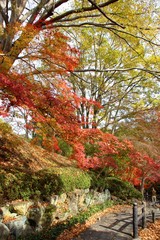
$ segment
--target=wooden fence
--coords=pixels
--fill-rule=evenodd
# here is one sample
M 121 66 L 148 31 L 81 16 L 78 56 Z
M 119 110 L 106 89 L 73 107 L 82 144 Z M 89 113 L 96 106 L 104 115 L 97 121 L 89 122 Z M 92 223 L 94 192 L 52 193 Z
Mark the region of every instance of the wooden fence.
M 147 210 L 146 203 L 147 202 L 143 202 L 141 207 L 138 210 L 138 206 L 137 203 L 134 203 L 133 206 L 133 239 L 138 239 L 138 227 L 141 226 L 143 230 L 147 225 L 147 221 L 150 220 L 154 223 L 156 218 L 160 218 L 160 214 L 154 209 L 153 210 L 152 208 L 150 213 L 148 208 Z M 140 209 L 141 213 L 139 215 L 138 212 Z

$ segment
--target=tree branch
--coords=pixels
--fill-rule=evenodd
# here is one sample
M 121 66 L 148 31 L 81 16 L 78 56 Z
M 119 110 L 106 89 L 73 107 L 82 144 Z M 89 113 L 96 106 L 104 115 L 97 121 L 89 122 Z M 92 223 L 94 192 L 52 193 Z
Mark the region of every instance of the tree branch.
M 99 12 L 106 18 L 115 25 L 116 25 L 122 28 L 126 28 L 124 26 L 116 22 L 107 16 L 103 10 L 96 4 L 96 2 L 91 1 L 93 0 L 87 0 L 97 9 L 98 9 Z
M 117 34 L 118 37 L 121 38 L 127 42 L 126 39 L 125 39 L 121 36 L 114 32 L 117 32 L 125 34 L 133 37 L 137 39 L 141 39 L 151 44 L 159 47 L 160 45 L 160 44 L 153 42 L 151 41 L 153 40 L 150 40 L 141 36 L 135 35 L 129 32 L 112 27 L 110 26 L 113 26 L 113 23 L 105 23 L 105 24 L 89 22 L 76 23 L 70 24 L 64 24 L 62 23 L 61 25 L 61 20 L 59 24 L 55 24 L 54 27 L 58 28 L 61 27 L 65 28 L 74 27 L 78 28 L 82 26 L 94 26 L 94 27 L 107 29 L 111 31 L 115 34 Z M 48 28 L 52 28 L 52 26 L 50 27 L 46 27 Z M 82 17 L 83 19 L 83 16 Z
M 58 1 L 55 5 L 54 9 L 53 8 L 51 9 L 50 10 L 47 15 L 46 15 L 42 18 L 37 21 L 35 25 L 38 26 L 44 27 L 45 26 L 51 25 L 51 24 L 56 22 L 62 19 L 75 13 L 77 14 L 85 12 L 89 12 L 98 9 L 94 6 L 88 7 L 84 7 L 76 9 L 74 9 L 67 11 L 66 12 L 55 17 L 50 20 L 46 21 L 45 21 L 47 18 L 52 16 L 53 14 L 53 10 L 57 8 L 58 7 L 63 3 L 69 1 L 67 0 L 62 0 Z M 110 0 L 106 2 L 98 5 L 99 8 L 103 8 L 109 5 L 118 1 L 119 0 Z
M 118 68 L 120 69 L 116 68 L 112 69 L 111 68 L 107 69 L 92 69 L 94 68 L 86 69 L 80 69 L 74 70 L 75 73 L 86 72 L 114 72 L 112 71 L 119 72 L 123 72 L 135 70 L 141 71 L 149 73 L 153 75 L 155 74 L 159 74 L 159 76 L 154 75 L 160 79 L 160 71 L 147 69 L 145 68 L 136 67 L 132 67 L 130 68 Z
M 0 4 L 0 13 L 2 17 L 5 22 L 6 25 L 8 22 L 8 17 L 4 12 L 2 6 Z

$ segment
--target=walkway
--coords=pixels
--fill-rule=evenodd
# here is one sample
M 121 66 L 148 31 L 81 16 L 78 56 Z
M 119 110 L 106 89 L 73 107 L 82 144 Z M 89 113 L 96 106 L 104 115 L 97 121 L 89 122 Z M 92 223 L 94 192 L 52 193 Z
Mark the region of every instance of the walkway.
M 79 234 L 79 236 L 72 239 L 73 240 L 131 240 L 133 235 L 133 214 L 133 210 L 132 206 L 125 208 L 121 210 L 121 212 L 107 214 L 100 218 L 100 220 L 98 221 L 83 232 Z M 160 206 L 155 209 L 155 208 L 151 205 L 147 207 L 147 211 L 149 215 L 153 209 L 156 210 L 156 214 L 160 213 Z M 148 215 L 147 220 L 149 222 L 151 222 L 151 216 L 149 217 Z
M 107 214 L 94 224 L 89 227 L 85 232 L 83 232 L 77 237 L 71 240 L 128 240 L 132 239 L 132 207 L 123 210 L 119 213 L 113 213 Z

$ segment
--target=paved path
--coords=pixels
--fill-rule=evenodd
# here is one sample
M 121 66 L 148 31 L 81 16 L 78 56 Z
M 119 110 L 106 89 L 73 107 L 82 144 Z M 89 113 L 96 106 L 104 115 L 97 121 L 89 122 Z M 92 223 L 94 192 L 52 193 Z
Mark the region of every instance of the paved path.
M 106 214 L 105 216 L 101 217 L 99 221 L 92 225 L 84 232 L 83 232 L 77 237 L 71 240 L 128 240 L 132 239 L 132 206 L 131 208 L 127 208 L 123 210 L 119 213 L 114 213 Z
M 100 218 L 100 220 L 95 223 L 96 224 L 91 225 L 88 229 L 83 232 L 77 237 L 72 239 L 73 240 L 131 240 L 133 235 L 133 222 L 132 224 L 133 219 L 132 216 L 133 210 L 132 206 L 130 207 L 123 208 L 121 212 L 117 213 L 111 213 L 107 214 Z M 147 213 L 150 214 L 153 209 L 155 210 L 152 206 L 151 206 L 147 208 Z M 151 217 L 149 217 L 148 221 L 151 221 Z M 159 213 L 160 212 L 159 208 L 157 209 Z

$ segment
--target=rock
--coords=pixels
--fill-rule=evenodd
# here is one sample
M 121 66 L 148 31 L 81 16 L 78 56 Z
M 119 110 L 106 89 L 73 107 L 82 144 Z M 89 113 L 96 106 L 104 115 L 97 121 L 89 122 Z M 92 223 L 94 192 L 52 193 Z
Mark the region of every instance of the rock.
M 27 218 L 30 224 L 33 228 L 37 228 L 36 227 L 41 225 L 41 223 L 40 222 L 43 216 L 44 212 L 44 207 L 42 205 L 38 204 L 36 205 L 34 204 L 30 206 L 27 213 Z
M 10 234 L 10 230 L 9 229 L 5 224 L 1 223 L 0 224 L 0 239 L 3 240 L 7 240 Z
M 108 189 L 105 189 L 105 199 L 107 200 L 111 199 L 111 195 Z
M 33 206 L 33 202 L 29 201 L 23 201 L 19 202 L 13 202 L 10 206 L 11 209 L 12 207 L 12 211 L 18 214 L 19 215 L 26 215 L 28 209 L 32 204 Z
M 64 203 L 66 201 L 67 195 L 68 194 L 64 193 L 60 195 L 58 201 L 59 204 Z
M 10 235 L 15 236 L 13 237 L 17 238 L 22 235 L 24 228 L 24 227 L 26 223 L 27 218 L 24 216 L 20 217 L 18 219 L 7 222 L 6 225 L 10 231 Z
M 3 212 L 1 208 L 0 210 L 0 222 L 2 222 L 3 218 Z
M 111 198 L 111 200 L 116 201 L 118 201 L 118 198 L 117 197 L 112 195 Z
M 73 215 L 77 214 L 78 212 L 78 207 L 76 203 L 71 201 L 70 200 L 69 209 L 69 210 L 72 214 Z
M 9 210 L 9 206 L 5 206 L 7 207 L 1 207 L 2 212 L 3 216 L 3 218 L 7 218 L 5 217 L 9 218 L 7 217 L 12 218 L 13 218 L 17 216 L 17 213 L 11 213 Z
M 93 196 L 91 194 L 87 194 L 85 199 L 85 203 L 87 206 L 87 207 L 93 203 Z
M 26 216 L 22 216 L 17 219 L 13 221 L 11 221 L 7 223 L 6 224 L 6 225 L 8 228 L 10 232 L 10 236 L 12 237 L 11 240 L 14 236 L 14 239 L 18 239 L 20 237 L 24 237 L 32 234 L 32 235 L 41 230 L 42 230 L 42 227 L 40 226 L 35 226 L 37 227 L 31 225 L 30 223 L 27 219 Z
M 55 220 L 59 220 L 62 221 L 66 220 L 69 216 L 69 213 L 67 212 L 57 212 L 56 217 L 55 215 Z M 74 215 L 74 214 L 73 213 L 73 215 Z
M 76 189 L 72 192 L 66 193 L 61 194 L 60 196 L 56 195 L 52 195 L 47 201 L 35 201 L 37 202 L 17 200 L 12 202 L 7 205 L 0 208 L 0 240 L 9 240 L 6 238 L 11 237 L 8 239 L 16 239 L 20 237 L 25 238 L 27 236 L 36 234 L 37 231 L 41 231 L 43 227 L 44 228 L 49 226 L 53 223 L 66 220 L 67 218 L 77 214 L 78 212 L 82 211 L 92 204 L 97 204 L 102 203 L 111 198 L 110 192 L 106 188 L 106 190 L 102 192 L 98 192 L 94 190 L 84 189 Z M 119 199 L 113 196 L 112 195 L 112 199 L 117 200 Z
M 57 204 L 59 197 L 58 195 L 55 195 L 51 196 L 50 200 L 50 204 L 55 205 Z
M 69 211 L 73 214 L 71 215 L 75 215 L 78 211 L 78 196 L 75 192 L 71 193 L 73 192 L 69 193 L 68 192 L 69 203 L 68 201 L 69 205 L 68 207 Z
M 80 209 L 84 209 L 85 207 L 84 200 L 85 202 L 85 194 L 83 194 L 79 196 L 78 201 L 78 206 Z
M 85 189 L 84 191 L 86 193 L 84 194 L 89 193 L 89 189 Z

